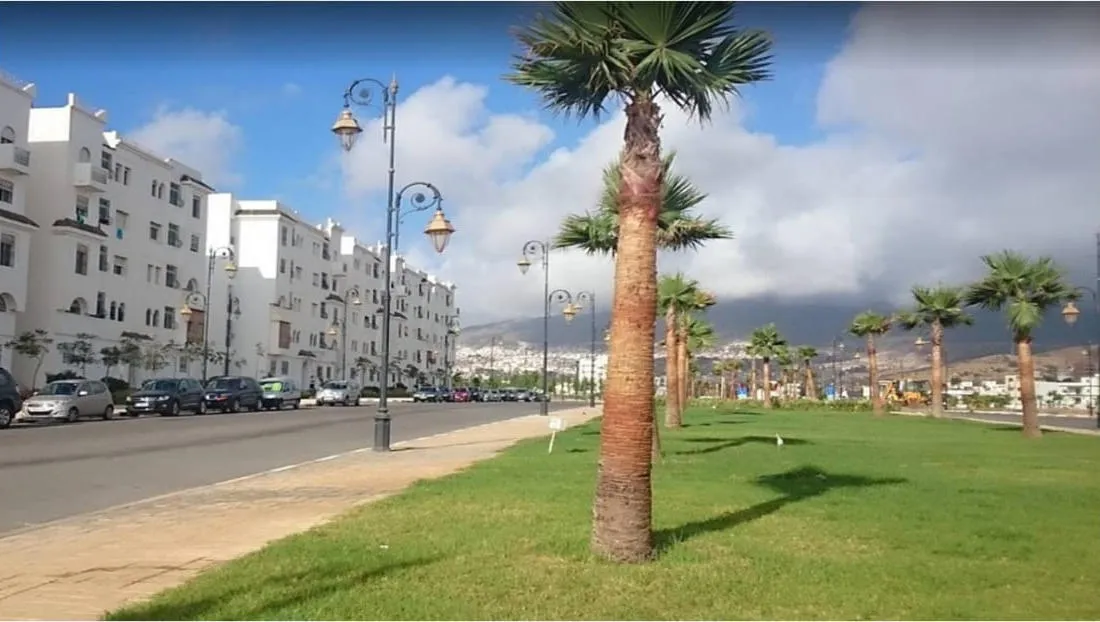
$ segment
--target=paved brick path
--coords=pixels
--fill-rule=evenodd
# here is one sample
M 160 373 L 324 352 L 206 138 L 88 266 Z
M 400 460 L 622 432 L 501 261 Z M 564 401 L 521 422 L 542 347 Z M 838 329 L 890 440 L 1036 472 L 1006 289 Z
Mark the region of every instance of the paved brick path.
M 256 550 L 271 541 L 311 528 L 357 505 L 396 493 L 415 481 L 445 475 L 489 457 L 519 440 L 549 434 L 547 418 L 533 415 L 397 444 L 394 452 L 383 456 L 365 450 L 288 469 L 177 493 L 95 513 L 70 518 L 0 538 L 0 619 L 95 619 L 125 603 L 144 598 L 181 583 L 209 567 Z M 599 407 L 555 412 L 572 427 L 598 416 Z

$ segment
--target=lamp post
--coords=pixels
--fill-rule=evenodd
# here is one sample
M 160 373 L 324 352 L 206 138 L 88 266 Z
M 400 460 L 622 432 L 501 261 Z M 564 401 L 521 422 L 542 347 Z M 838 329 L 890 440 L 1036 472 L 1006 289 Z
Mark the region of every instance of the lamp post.
M 227 259 L 224 269 L 228 278 L 233 279 L 236 275 L 238 269 L 234 262 L 235 258 L 235 251 L 229 245 L 209 250 L 208 259 L 205 294 L 190 292 L 186 297 L 179 313 L 186 323 L 193 314 L 192 307 L 197 303 L 201 304 L 203 309 L 202 340 L 203 338 L 202 355 L 203 360 L 202 371 L 203 382 L 206 382 L 209 359 L 209 342 L 208 335 L 211 289 L 215 265 L 218 258 Z M 227 328 L 226 339 L 228 351 L 230 320 L 233 298 L 230 291 L 228 296 L 229 300 L 227 304 Z M 228 376 L 228 363 L 226 374 Z
M 582 291 L 577 294 L 576 299 L 578 303 L 586 303 L 589 307 L 591 323 L 590 348 L 589 358 L 590 368 L 589 407 L 595 407 L 595 379 L 597 332 L 596 319 L 596 298 L 594 293 L 589 291 Z M 576 304 L 573 308 L 575 313 L 584 307 Z M 568 315 L 568 307 L 565 312 L 568 322 L 571 318 Z
M 343 309 L 342 311 L 340 331 L 341 335 L 341 359 L 340 376 L 342 380 L 347 381 L 347 325 L 348 305 L 357 306 L 361 305 L 361 294 L 358 286 L 353 286 L 345 291 L 341 299 Z
M 497 339 L 495 335 L 491 337 L 488 366 L 489 368 L 489 388 L 495 388 L 494 379 L 495 381 L 494 364 L 495 347 Z
M 831 357 L 832 375 L 834 391 L 834 399 L 840 399 L 842 394 L 840 386 L 840 377 L 838 374 L 838 368 L 837 364 L 839 355 L 842 355 L 845 347 L 844 343 L 838 335 L 832 340 Z M 840 352 L 838 356 L 838 349 Z
M 1096 415 L 1096 426 L 1100 429 L 1100 408 L 1097 408 L 1096 400 L 1100 395 L 1100 374 L 1095 374 L 1088 378 L 1090 398 L 1087 405 L 1090 416 Z M 1092 296 L 1094 305 L 1094 319 L 1096 323 L 1096 330 L 1100 331 L 1100 288 L 1100 282 L 1097 289 L 1085 287 L 1075 287 L 1077 293 L 1087 293 Z M 1072 326 L 1076 323 L 1081 313 L 1073 300 L 1066 303 L 1061 313 L 1066 323 Z M 1090 354 L 1091 360 L 1091 352 L 1094 345 L 1100 350 L 1100 335 L 1097 335 L 1096 345 L 1089 341 L 1085 347 Z M 1098 274 L 1100 274 L 1100 235 L 1098 235 Z M 1093 378 L 1097 379 L 1096 387 L 1093 384 Z M 1100 351 L 1098 351 L 1097 360 L 1100 361 Z
M 460 332 L 460 325 L 457 317 L 449 317 L 446 322 L 446 331 L 444 335 L 444 352 L 443 354 L 444 360 L 445 386 L 449 392 L 453 389 L 452 385 L 453 377 L 451 371 L 451 367 L 452 361 L 450 357 L 451 348 L 454 338 L 458 336 Z
M 383 121 L 383 142 L 388 141 L 388 156 L 386 219 L 386 235 L 383 250 L 384 274 L 382 345 L 382 377 L 380 382 L 378 407 L 374 422 L 374 451 L 390 451 L 391 420 L 387 400 L 390 360 L 390 318 L 392 311 L 392 255 L 401 218 L 409 213 L 435 208 L 435 213 L 424 231 L 431 241 L 437 253 L 443 253 L 455 229 L 441 209 L 442 195 L 436 187 L 425 182 L 414 182 L 395 192 L 395 137 L 398 84 L 395 76 L 388 85 L 372 78 L 354 80 L 343 93 L 344 105 L 331 130 L 338 138 L 343 149 L 349 153 L 363 130 L 351 110 L 352 103 L 363 108 L 371 106 L 376 92 L 382 93 Z M 414 188 L 420 189 L 413 195 L 408 212 L 401 215 L 401 199 L 405 192 Z M 431 196 L 424 193 L 424 188 L 430 192 Z
M 550 243 L 536 240 L 529 240 L 521 248 L 521 258 L 516 264 L 524 276 L 528 271 L 535 258 L 542 261 L 544 286 L 543 309 L 543 359 L 542 363 L 543 377 L 542 383 L 544 396 L 544 401 L 547 394 L 548 381 L 546 376 L 548 368 L 548 338 L 550 303 L 549 276 L 549 263 Z M 548 415 L 548 408 L 543 400 L 540 412 L 544 415 Z
M 239 298 L 235 297 L 232 293 L 232 288 L 230 285 L 227 290 L 226 311 L 226 321 L 224 347 L 223 375 L 227 376 L 230 375 L 230 368 L 231 356 L 230 351 L 232 335 L 232 322 L 241 315 Z

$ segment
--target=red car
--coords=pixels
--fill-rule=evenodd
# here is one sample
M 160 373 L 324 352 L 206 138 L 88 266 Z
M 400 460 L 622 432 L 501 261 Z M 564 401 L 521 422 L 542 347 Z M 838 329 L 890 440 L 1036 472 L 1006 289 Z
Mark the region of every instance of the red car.
M 458 388 L 453 390 L 452 395 L 452 402 L 470 402 L 472 397 L 470 391 L 465 388 Z

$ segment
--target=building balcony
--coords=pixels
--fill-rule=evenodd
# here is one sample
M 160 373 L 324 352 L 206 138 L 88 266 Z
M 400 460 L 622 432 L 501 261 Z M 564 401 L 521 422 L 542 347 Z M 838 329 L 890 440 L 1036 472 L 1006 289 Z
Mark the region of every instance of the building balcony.
M 11 174 L 25 175 L 29 174 L 30 166 L 31 152 L 27 149 L 18 146 L 12 143 L 0 144 L 0 172 L 5 172 Z
M 76 163 L 73 170 L 73 185 L 78 188 L 88 191 L 97 192 L 105 192 L 107 189 L 108 179 L 108 175 L 107 171 L 98 166 L 88 162 Z

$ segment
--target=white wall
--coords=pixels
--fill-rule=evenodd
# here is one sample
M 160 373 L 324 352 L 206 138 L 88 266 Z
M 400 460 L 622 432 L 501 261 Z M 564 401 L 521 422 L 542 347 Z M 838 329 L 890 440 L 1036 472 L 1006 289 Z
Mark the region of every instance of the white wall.
M 27 158 L 33 156 L 29 149 L 28 134 L 29 114 L 36 90 L 33 84 L 28 84 L 0 75 L 0 211 L 0 243 L 3 249 L 0 258 L 0 346 L 14 338 L 17 333 L 18 316 L 26 310 L 31 241 L 37 224 L 26 222 L 26 197 L 29 184 L 30 167 Z M 11 355 L 0 347 L 0 366 L 11 367 Z

